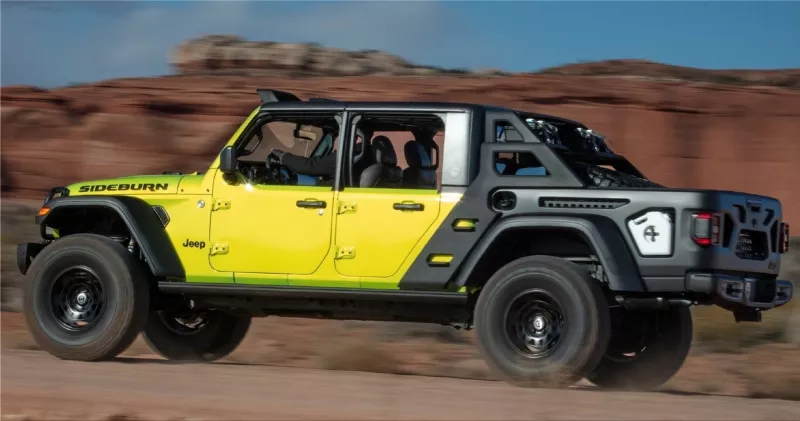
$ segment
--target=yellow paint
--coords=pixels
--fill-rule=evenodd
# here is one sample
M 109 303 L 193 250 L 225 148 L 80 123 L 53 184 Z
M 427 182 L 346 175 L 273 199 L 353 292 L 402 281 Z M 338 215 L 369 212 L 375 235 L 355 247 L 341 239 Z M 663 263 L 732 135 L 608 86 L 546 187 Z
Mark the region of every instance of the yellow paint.
M 429 257 L 428 262 L 434 264 L 449 264 L 453 259 L 453 255 L 445 254 L 434 254 Z
M 332 208 L 334 195 L 330 187 L 270 185 L 250 185 L 241 177 L 233 184 L 227 183 L 218 171 L 214 183 L 212 209 L 219 205 L 218 209 L 211 212 L 210 241 L 227 244 L 228 251 L 209 256 L 210 265 L 216 270 L 268 274 L 313 274 L 328 253 L 331 243 L 331 232 L 334 212 Z M 301 208 L 296 203 L 301 200 L 318 200 L 327 202 L 327 209 Z
M 440 193 L 430 190 L 348 188 L 342 192 L 333 192 L 330 187 L 249 185 L 241 176 L 234 184 L 227 183 L 218 171 L 219 154 L 204 174 L 138 176 L 79 183 L 69 186 L 71 196 L 91 194 L 110 194 L 139 197 L 152 205 L 162 205 L 171 220 L 165 229 L 182 263 L 188 283 L 233 283 L 255 285 L 289 285 L 315 287 L 370 288 L 397 289 L 402 278 L 461 198 L 459 193 Z M 82 186 L 116 183 L 168 183 L 168 190 L 149 191 L 79 192 Z M 226 145 L 233 145 L 244 130 L 258 114 L 257 107 L 231 136 Z M 393 203 L 412 202 L 424 205 L 424 211 L 394 210 Z M 326 209 L 297 207 L 298 200 L 321 200 L 327 203 Z M 436 256 L 437 262 L 447 260 L 447 256 Z M 202 243 L 203 247 L 188 247 Z
M 212 241 L 209 236 L 210 206 L 211 196 L 207 194 L 187 194 L 185 195 L 163 196 L 151 196 L 145 199 L 151 204 L 163 206 L 170 219 L 166 229 L 168 236 L 180 259 L 185 271 L 187 282 L 228 283 L 233 283 L 233 273 L 214 270 L 208 263 L 208 256 Z M 204 243 L 204 248 L 192 247 L 184 247 L 186 240 Z M 203 206 L 199 206 L 201 202 Z
M 435 221 L 439 213 L 439 195 L 434 191 L 361 188 L 348 188 L 338 194 L 337 202 L 354 202 L 358 205 L 355 211 L 337 215 L 335 225 L 335 245 L 339 247 L 349 247 L 354 249 L 354 257 L 337 259 L 335 265 L 337 272 L 346 276 L 388 277 L 396 273 L 405 259 Z M 393 209 L 393 204 L 403 202 L 416 203 L 424 205 L 423 211 L 402 211 Z
M 454 222 L 454 227 L 455 229 L 468 231 L 469 230 L 474 230 L 476 226 L 476 221 L 468 219 L 459 219 Z
M 393 289 L 398 289 L 399 282 L 436 232 L 461 198 L 461 193 L 444 193 L 442 194 L 436 194 L 440 203 L 438 216 L 419 239 L 407 255 L 397 271 L 391 277 L 383 278 L 364 276 L 361 279 L 361 288 L 368 288 Z

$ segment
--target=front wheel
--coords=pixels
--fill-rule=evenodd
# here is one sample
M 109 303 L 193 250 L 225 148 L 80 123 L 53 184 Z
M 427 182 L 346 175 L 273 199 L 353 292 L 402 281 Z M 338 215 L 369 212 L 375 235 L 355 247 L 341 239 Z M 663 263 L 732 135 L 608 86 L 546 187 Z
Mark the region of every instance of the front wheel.
M 251 324 L 251 315 L 236 315 L 224 312 L 211 310 L 203 311 L 194 311 L 186 309 L 181 311 L 167 310 L 152 312 L 142 332 L 143 338 L 151 350 L 169 360 L 209 362 L 223 358 L 235 350 L 244 338 Z
M 73 234 L 57 240 L 43 249 L 33 262 L 28 272 L 28 280 L 24 287 L 24 314 L 27 325 L 36 343 L 49 353 L 61 359 L 87 361 L 109 360 L 127 349 L 134 340 L 147 317 L 150 299 L 147 276 L 141 263 L 120 244 L 106 237 L 93 234 Z
M 603 354 L 609 339 L 610 325 L 608 304 L 597 281 L 585 270 L 572 262 L 548 256 L 532 256 L 519 259 L 508 264 L 495 273 L 480 293 L 475 310 L 475 324 L 478 346 L 489 366 L 509 383 L 521 386 L 564 386 L 574 382 L 592 370 Z
M 607 350 L 601 361 L 592 374 L 586 377 L 589 381 L 602 388 L 642 390 L 651 390 L 660 387 L 676 374 L 682 366 L 689 353 L 692 341 L 693 326 L 691 313 L 689 307 L 673 307 L 665 310 L 655 311 L 629 311 L 622 308 L 615 309 L 612 315 L 612 337 Z

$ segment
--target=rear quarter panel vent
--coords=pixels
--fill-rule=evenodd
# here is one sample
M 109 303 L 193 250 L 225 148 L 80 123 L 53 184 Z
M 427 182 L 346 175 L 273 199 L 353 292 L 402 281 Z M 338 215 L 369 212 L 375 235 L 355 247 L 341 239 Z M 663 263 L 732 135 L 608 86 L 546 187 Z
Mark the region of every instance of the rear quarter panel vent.
M 569 198 L 547 197 L 543 197 L 539 199 L 539 206 L 545 208 L 551 208 L 594 209 L 616 209 L 628 204 L 630 201 L 626 199 L 585 198 Z

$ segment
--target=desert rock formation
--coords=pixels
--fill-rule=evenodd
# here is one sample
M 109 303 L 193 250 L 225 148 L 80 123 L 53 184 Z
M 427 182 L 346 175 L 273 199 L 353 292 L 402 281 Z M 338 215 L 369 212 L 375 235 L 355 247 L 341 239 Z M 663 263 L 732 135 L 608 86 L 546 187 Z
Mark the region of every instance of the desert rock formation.
M 246 114 L 258 105 L 257 86 L 293 91 L 303 98 L 322 96 L 348 100 L 436 100 L 486 103 L 560 115 L 582 121 L 608 136 L 614 149 L 630 158 L 649 177 L 668 186 L 741 190 L 779 197 L 789 222 L 800 223 L 800 168 L 800 145 L 796 139 L 800 126 L 800 90 L 776 86 L 748 86 L 647 77 L 585 76 L 591 71 L 581 70 L 579 76 L 551 69 L 539 74 L 495 75 L 489 78 L 481 74 L 422 75 L 422 68 L 381 52 L 319 52 L 320 47 L 248 42 L 228 37 L 214 37 L 184 44 L 175 50 L 174 61 L 184 74 L 158 78 L 122 79 L 50 90 L 19 86 L 2 88 L 2 171 L 4 196 L 40 197 L 49 187 L 92 178 L 142 173 L 203 170 Z M 210 69 L 237 69 L 241 74 L 209 74 Z M 789 78 L 797 71 L 772 71 L 771 76 Z M 312 69 L 315 77 L 296 77 L 301 69 Z M 365 63 L 351 58 L 352 54 L 365 54 Z M 764 84 L 764 79 L 752 76 L 750 82 Z M 264 72 L 253 71 L 260 66 Z

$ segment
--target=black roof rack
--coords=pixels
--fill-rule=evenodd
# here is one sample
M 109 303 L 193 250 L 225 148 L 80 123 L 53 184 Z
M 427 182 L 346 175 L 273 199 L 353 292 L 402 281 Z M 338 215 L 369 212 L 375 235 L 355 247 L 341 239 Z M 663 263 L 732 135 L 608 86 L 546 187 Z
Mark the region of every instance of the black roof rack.
M 295 95 L 289 92 L 282 91 L 269 89 L 257 89 L 257 92 L 262 102 L 262 103 L 285 102 L 300 102 L 301 100 Z

